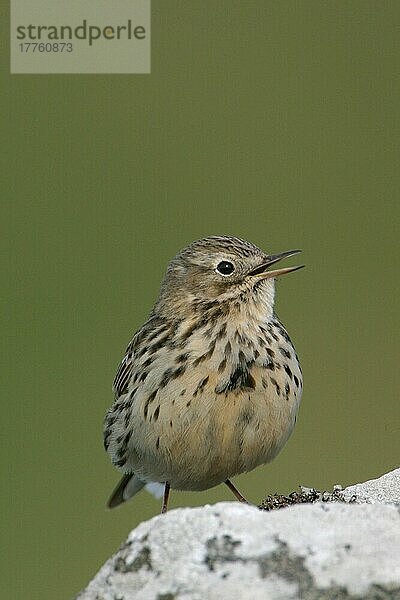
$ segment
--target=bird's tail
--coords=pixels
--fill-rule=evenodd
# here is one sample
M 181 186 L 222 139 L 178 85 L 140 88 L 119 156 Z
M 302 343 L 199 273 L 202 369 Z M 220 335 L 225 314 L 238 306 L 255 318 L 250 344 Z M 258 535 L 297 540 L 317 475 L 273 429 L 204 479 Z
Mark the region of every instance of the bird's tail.
M 108 508 L 114 508 L 127 501 L 137 493 L 144 487 L 158 499 L 162 496 L 164 488 L 164 484 L 153 482 L 146 483 L 146 482 L 142 480 L 133 473 L 128 473 L 123 476 L 116 487 L 113 491 L 107 503 Z

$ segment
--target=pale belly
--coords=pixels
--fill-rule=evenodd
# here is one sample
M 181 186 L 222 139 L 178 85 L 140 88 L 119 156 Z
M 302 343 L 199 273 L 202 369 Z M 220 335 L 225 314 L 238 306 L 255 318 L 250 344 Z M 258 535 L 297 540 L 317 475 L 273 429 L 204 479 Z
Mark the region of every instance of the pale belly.
M 260 327 L 246 338 L 244 333 L 236 336 L 232 330 L 229 338 L 221 338 L 211 343 L 204 335 L 192 335 L 185 343 L 185 356 L 182 349 L 161 348 L 144 377 L 132 381 L 129 393 L 120 396 L 112 408 L 106 425 L 107 447 L 114 464 L 124 472 L 133 472 L 145 481 L 169 482 L 172 488 L 186 490 L 200 490 L 210 488 L 237 474 L 245 472 L 270 461 L 279 453 L 293 430 L 302 392 L 302 376 L 295 351 L 286 333 L 278 323 L 274 328 Z M 147 367 L 144 362 L 137 365 L 138 378 Z
M 260 465 L 271 461 L 283 447 L 293 430 L 302 389 L 294 390 L 289 394 L 285 394 L 285 375 L 277 373 L 274 378 L 275 384 L 268 382 L 266 389 L 260 380 L 254 390 L 219 394 L 212 393 L 215 387 L 210 379 L 201 394 L 193 395 L 191 389 L 181 396 L 177 389 L 174 396 L 159 394 L 159 401 L 152 404 L 145 422 L 142 418 L 134 419 L 138 432 L 133 431 L 131 451 L 128 460 L 128 466 L 140 477 L 149 481 L 168 481 L 172 488 L 184 490 L 200 490 L 212 487 L 237 474 L 249 471 Z M 137 402 L 138 417 L 144 411 L 143 402 Z

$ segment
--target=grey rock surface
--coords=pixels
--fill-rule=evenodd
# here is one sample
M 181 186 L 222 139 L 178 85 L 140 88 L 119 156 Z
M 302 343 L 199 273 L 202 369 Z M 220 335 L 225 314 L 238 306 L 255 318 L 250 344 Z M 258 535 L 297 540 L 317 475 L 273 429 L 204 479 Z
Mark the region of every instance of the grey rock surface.
M 400 503 L 400 467 L 376 479 L 371 480 L 345 488 L 342 493 L 343 498 L 348 502 L 353 496 L 355 502 L 360 503 Z
M 143 523 L 131 532 L 127 540 L 114 556 L 108 560 L 85 590 L 78 596 L 79 600 L 281 600 L 329 600 L 334 599 L 369 600 L 400 599 L 400 506 L 395 504 L 319 503 L 303 504 L 268 512 L 237 503 L 220 503 L 213 506 L 178 509 Z M 391 501 L 400 500 L 400 480 L 397 474 L 385 488 Z M 397 494 L 393 488 L 397 480 Z

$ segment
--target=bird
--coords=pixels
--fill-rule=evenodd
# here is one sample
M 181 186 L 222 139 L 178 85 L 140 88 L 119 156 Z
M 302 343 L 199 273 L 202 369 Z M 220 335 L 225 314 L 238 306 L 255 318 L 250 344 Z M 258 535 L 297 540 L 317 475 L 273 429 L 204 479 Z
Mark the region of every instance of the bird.
M 168 265 L 157 300 L 146 322 L 138 329 L 128 346 L 113 383 L 115 398 L 104 419 L 104 445 L 114 466 L 123 473 L 107 504 L 112 509 L 125 502 L 143 488 L 162 491 L 162 514 L 167 511 L 170 490 L 202 491 L 224 482 L 240 502 L 248 502 L 231 481 L 234 476 L 251 470 L 274 459 L 286 443 L 294 428 L 303 390 L 302 370 L 293 343 L 274 311 L 275 278 L 298 270 L 305 265 L 271 268 L 280 261 L 298 254 L 298 249 L 269 255 L 251 242 L 234 236 L 213 235 L 193 242 L 178 253 Z

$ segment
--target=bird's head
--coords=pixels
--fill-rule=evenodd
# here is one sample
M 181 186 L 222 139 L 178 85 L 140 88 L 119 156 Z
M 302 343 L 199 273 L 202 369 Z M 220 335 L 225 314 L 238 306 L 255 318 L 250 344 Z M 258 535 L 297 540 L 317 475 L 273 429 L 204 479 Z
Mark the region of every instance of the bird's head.
M 267 313 L 273 311 L 275 278 L 281 275 L 300 269 L 303 265 L 276 269 L 271 268 L 283 259 L 298 254 L 301 250 L 293 250 L 272 255 L 266 253 L 252 243 L 235 237 L 219 236 L 212 236 L 194 242 L 178 253 L 169 265 L 162 286 L 159 302 L 165 305 L 175 306 L 178 311 L 194 304 L 214 302 L 253 302 L 262 304 Z

